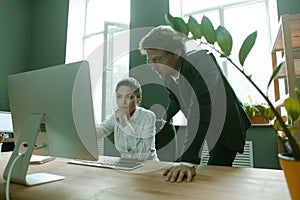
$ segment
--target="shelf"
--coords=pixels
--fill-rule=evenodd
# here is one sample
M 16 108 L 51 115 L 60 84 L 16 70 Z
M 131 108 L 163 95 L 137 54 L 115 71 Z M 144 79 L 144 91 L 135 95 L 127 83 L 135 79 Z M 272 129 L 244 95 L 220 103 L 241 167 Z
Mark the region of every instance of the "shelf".
M 295 75 L 296 77 L 300 77 L 300 53 L 294 53 L 294 63 Z M 278 78 L 286 78 L 286 73 L 287 75 L 286 69 L 286 65 L 284 65 L 281 69 L 277 76 L 275 77 Z
M 296 97 L 295 91 L 296 85 L 296 78 L 300 76 L 300 14 L 293 14 L 291 15 L 287 14 L 281 16 L 278 24 L 276 37 L 273 43 L 271 54 L 272 56 L 272 65 L 273 71 L 277 67 L 281 60 L 285 61 L 285 64 L 274 80 L 274 89 L 275 95 L 276 107 L 280 107 L 285 99 L 288 97 Z M 287 84 L 288 92 L 287 96 L 280 97 L 280 91 L 278 79 L 280 78 L 287 78 Z M 283 55 L 282 58 L 278 55 Z
M 287 94 L 285 95 L 284 95 L 277 101 L 276 101 L 274 105 L 276 108 L 281 107 L 283 106 L 285 99 L 289 98 L 289 95 Z
M 300 14 L 296 14 L 292 15 L 289 15 L 290 24 L 290 28 L 292 41 L 292 49 L 300 49 Z M 281 19 L 278 26 L 279 26 L 278 31 L 272 51 L 282 51 L 284 50 L 283 43 L 282 24 L 283 25 L 282 21 L 282 17 Z

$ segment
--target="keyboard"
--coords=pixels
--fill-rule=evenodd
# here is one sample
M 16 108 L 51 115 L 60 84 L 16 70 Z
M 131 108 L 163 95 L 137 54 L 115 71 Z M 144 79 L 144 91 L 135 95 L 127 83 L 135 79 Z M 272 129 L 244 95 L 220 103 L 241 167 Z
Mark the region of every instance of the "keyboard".
M 83 160 L 79 160 L 75 159 L 77 160 L 71 160 L 67 162 L 70 164 L 75 164 L 88 166 L 97 167 L 101 167 L 114 169 L 125 170 L 132 170 L 140 167 L 144 165 L 144 164 L 140 162 L 126 161 L 114 160 L 106 159 L 102 159 L 97 161 Z

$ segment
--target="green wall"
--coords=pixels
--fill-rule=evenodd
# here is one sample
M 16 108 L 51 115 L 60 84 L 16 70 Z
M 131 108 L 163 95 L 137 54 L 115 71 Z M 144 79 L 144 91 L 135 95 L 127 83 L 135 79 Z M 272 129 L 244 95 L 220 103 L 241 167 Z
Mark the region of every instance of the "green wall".
M 300 1 L 298 0 L 277 0 L 277 6 L 278 12 L 278 16 L 285 14 L 293 14 L 300 13 Z
M 7 75 L 19 72 L 26 71 L 26 66 L 28 66 L 30 62 L 30 52 L 31 34 L 31 30 L 32 2 L 28 0 L 1 0 L 0 3 L 0 65 L 0 110 L 8 111 L 9 109 L 8 93 L 7 88 Z
M 7 76 L 12 74 L 57 64 L 65 63 L 66 36 L 67 26 L 68 4 L 69 0 L 0 0 L 0 7 L 0 67 L 1 71 L 0 76 L 0 110 L 9 111 L 9 103 L 7 87 Z
M 33 69 L 40 68 L 44 66 L 48 66 L 60 64 L 65 63 L 66 42 L 67 36 L 68 9 L 69 0 L 33 0 L 32 28 L 31 58 L 30 68 Z
M 279 161 L 277 156 L 278 152 L 277 134 L 276 133 L 274 129 L 269 125 L 259 125 L 255 126 L 251 126 L 247 131 L 246 138 L 246 140 L 251 141 L 252 141 L 253 149 L 253 155 L 254 167 L 257 168 L 263 168 L 280 169 Z
M 130 42 L 131 49 L 130 58 L 130 75 L 134 77 L 141 83 L 143 92 L 143 97 L 142 106 L 146 108 L 151 108 L 156 114 L 158 118 L 162 115 L 162 109 L 156 109 L 151 106 L 158 105 L 166 107 L 168 103 L 168 95 L 167 91 L 163 85 L 162 80 L 152 71 L 150 66 L 145 65 L 146 61 L 146 57 L 141 55 L 138 49 L 138 44 L 141 38 L 153 27 L 160 25 L 165 24 L 165 20 L 164 18 L 165 14 L 169 12 L 169 4 L 168 0 L 155 0 L 147 1 L 135 0 L 131 0 L 131 10 L 130 31 L 131 29 Z M 140 31 L 134 31 L 138 29 Z

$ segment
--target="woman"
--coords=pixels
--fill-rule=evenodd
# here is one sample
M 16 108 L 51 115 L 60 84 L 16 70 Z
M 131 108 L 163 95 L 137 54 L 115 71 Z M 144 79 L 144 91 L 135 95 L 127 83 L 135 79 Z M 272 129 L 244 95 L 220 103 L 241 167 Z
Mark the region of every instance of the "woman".
M 151 111 L 138 106 L 142 99 L 142 92 L 140 84 L 133 78 L 126 78 L 121 80 L 117 83 L 115 91 L 116 93 L 116 100 L 117 108 L 114 114 L 108 119 L 104 121 L 96 127 L 97 129 L 97 135 L 98 139 L 109 135 L 113 133 L 114 135 L 114 143 L 116 148 L 120 153 L 122 158 L 128 158 L 142 160 L 158 160 L 158 159 L 155 147 L 155 123 L 156 119 L 155 114 Z

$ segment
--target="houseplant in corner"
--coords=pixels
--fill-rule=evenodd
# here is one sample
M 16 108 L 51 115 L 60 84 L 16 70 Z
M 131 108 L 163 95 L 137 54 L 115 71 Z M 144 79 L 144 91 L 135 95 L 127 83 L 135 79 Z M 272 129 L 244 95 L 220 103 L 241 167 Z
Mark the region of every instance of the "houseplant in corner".
M 168 13 L 165 17 L 167 23 L 177 31 L 185 35 L 186 40 L 194 40 L 203 47 L 213 51 L 229 61 L 254 87 L 264 99 L 268 105 L 268 111 L 264 115 L 270 120 L 274 120 L 274 129 L 283 133 L 283 139 L 285 142 L 288 152 L 285 154 L 278 154 L 281 166 L 284 171 L 287 182 L 292 199 L 300 199 L 300 149 L 298 144 L 293 135 L 298 126 L 294 123 L 300 119 L 300 93 L 296 92 L 299 98 L 295 99 L 290 97 L 285 100 L 284 105 L 289 117 L 284 116 L 276 109 L 270 100 L 267 93 L 264 93 L 251 78 L 244 70 L 244 62 L 256 41 L 257 33 L 256 31 L 250 34 L 244 41 L 239 51 L 239 64 L 234 63 L 230 56 L 231 54 L 233 40 L 228 30 L 222 26 L 218 26 L 216 30 L 210 20 L 204 15 L 200 23 L 190 15 L 187 23 L 181 17 L 174 17 Z M 268 83 L 268 88 L 280 70 L 284 63 L 282 63 L 276 67 L 273 72 Z M 292 121 L 292 124 L 286 124 L 288 118 Z
M 252 124 L 269 124 L 269 118 L 271 117 L 265 117 L 267 116 L 270 109 L 269 110 L 268 106 L 263 103 L 259 104 L 260 103 L 254 103 L 252 102 L 252 98 L 249 96 L 248 95 L 249 102 L 243 104 L 243 107 L 246 112 L 246 113 L 250 119 Z M 274 115 L 273 116 L 274 118 Z

